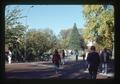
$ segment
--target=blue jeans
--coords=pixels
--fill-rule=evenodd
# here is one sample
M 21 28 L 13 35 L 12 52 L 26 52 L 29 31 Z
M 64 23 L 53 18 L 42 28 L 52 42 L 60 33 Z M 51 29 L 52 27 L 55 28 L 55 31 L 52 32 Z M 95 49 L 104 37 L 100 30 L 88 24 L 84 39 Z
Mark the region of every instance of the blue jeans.
M 108 71 L 108 64 L 107 63 L 103 63 L 102 66 L 102 73 L 107 73 Z

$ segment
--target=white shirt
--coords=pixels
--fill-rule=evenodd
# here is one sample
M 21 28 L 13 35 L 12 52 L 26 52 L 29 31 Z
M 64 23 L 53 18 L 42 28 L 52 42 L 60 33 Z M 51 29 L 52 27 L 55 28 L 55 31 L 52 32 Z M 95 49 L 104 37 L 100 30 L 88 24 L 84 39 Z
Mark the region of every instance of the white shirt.
M 12 54 L 10 50 L 8 56 L 10 56 L 10 58 Z

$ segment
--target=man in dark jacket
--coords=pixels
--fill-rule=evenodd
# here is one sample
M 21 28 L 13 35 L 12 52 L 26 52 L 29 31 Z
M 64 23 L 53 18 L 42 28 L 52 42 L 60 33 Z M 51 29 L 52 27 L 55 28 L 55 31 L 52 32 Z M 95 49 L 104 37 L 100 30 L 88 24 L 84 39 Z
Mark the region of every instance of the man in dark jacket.
M 90 50 L 92 50 L 88 53 L 87 60 L 89 68 L 88 66 L 88 68 L 91 80 L 92 79 L 96 79 L 96 75 L 97 75 L 98 68 L 100 61 L 99 55 L 96 51 L 95 47 L 93 46 L 91 46 Z

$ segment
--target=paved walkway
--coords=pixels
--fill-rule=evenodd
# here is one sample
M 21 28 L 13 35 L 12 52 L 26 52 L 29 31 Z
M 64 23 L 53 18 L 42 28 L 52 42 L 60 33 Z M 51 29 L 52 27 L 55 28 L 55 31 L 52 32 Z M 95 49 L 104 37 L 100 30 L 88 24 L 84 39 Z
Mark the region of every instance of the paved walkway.
M 46 79 L 50 78 L 57 79 L 55 78 L 64 79 L 89 79 L 89 75 L 87 70 L 86 69 L 87 65 L 86 67 L 85 61 L 82 60 L 82 58 L 79 58 L 79 61 L 77 62 L 76 63 L 74 57 L 69 57 L 69 60 L 67 57 L 66 62 L 64 65 L 61 65 L 57 74 L 55 72 L 54 66 L 51 61 L 47 62 L 38 62 L 24 63 L 20 63 L 6 64 L 5 68 L 6 72 L 6 78 L 33 78 Z M 109 73 L 110 74 L 105 75 L 98 72 L 97 79 L 109 79 L 114 77 L 113 75 L 113 71 Z M 109 68 L 112 69 L 114 68 Z

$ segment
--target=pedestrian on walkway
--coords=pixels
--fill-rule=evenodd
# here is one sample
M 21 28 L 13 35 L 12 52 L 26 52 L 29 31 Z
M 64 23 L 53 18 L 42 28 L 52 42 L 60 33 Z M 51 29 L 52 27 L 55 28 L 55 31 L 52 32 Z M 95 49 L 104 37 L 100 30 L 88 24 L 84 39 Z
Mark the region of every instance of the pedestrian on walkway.
M 62 57 L 61 61 L 64 66 L 65 62 L 65 53 L 63 49 L 61 52 L 61 59 Z
M 11 64 L 12 53 L 10 49 L 8 51 L 8 64 Z
M 82 51 L 83 62 L 84 60 L 85 62 L 85 51 Z
M 77 49 L 75 51 L 76 58 L 76 62 L 78 62 L 78 59 L 79 53 Z
M 90 52 L 88 53 L 87 60 L 89 67 L 88 68 L 91 80 L 92 79 L 96 79 L 98 68 L 100 61 L 99 55 L 96 51 L 96 50 L 95 46 L 91 46 L 90 48 Z
M 60 54 L 59 54 L 57 49 L 55 49 L 52 60 L 53 64 L 54 62 L 55 68 L 56 74 L 57 74 L 61 61 Z
M 87 72 L 88 70 L 88 66 L 87 57 L 89 52 L 90 52 L 89 48 L 86 48 L 85 53 L 85 64 Z
M 109 53 L 107 52 L 107 48 L 104 48 L 102 52 L 100 53 L 100 57 L 101 61 L 100 59 L 101 63 L 102 67 L 101 65 L 102 69 L 102 73 L 104 74 L 107 74 L 108 70 L 108 66 L 109 60 L 110 56 L 109 58 Z

